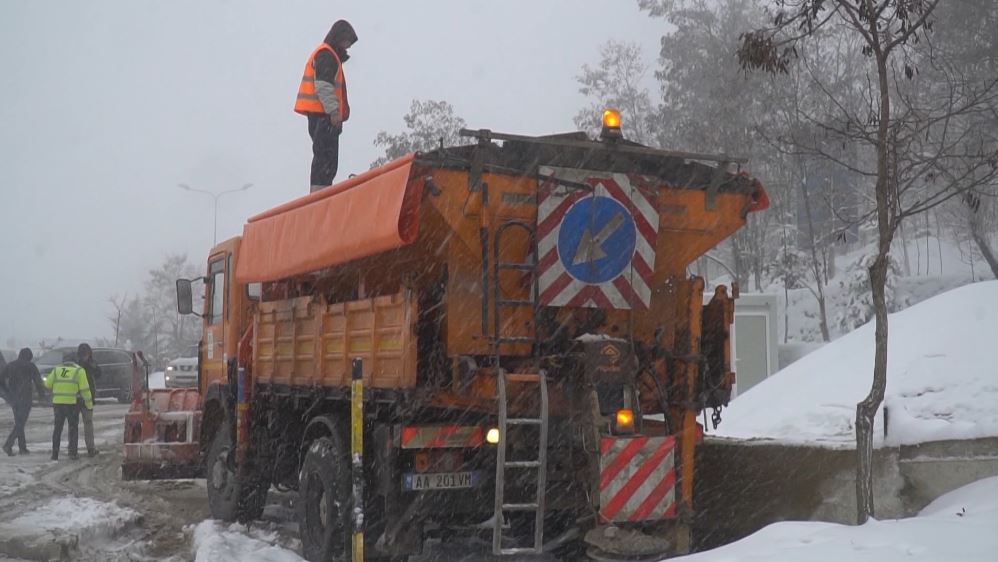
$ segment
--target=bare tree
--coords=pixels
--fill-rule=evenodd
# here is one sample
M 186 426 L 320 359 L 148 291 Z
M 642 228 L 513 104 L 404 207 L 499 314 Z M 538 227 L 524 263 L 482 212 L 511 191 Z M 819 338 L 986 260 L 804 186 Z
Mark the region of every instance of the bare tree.
M 609 41 L 601 47 L 601 59 L 597 66 L 583 65 L 582 72 L 577 78 L 581 93 L 591 100 L 588 106 L 578 112 L 574 119 L 576 126 L 594 136 L 600 131 L 602 110 L 610 107 L 620 110 L 623 116 L 622 128 L 626 138 L 642 144 L 654 146 L 656 139 L 655 127 L 657 123 L 649 93 L 642 83 L 647 73 L 641 50 L 637 44 Z
M 119 340 L 122 317 L 123 312 L 128 301 L 127 294 L 120 296 L 116 295 L 108 298 L 108 302 L 112 306 L 113 310 L 107 317 L 114 327 L 114 332 L 113 347 L 117 347 L 119 344 Z
M 964 195 L 964 202 L 966 203 L 968 219 L 969 231 L 975 244 L 991 270 L 994 277 L 998 280 L 998 259 L 993 251 L 982 221 L 982 217 L 985 213 L 981 208 L 981 197 L 973 192 L 969 192 Z
M 454 113 L 453 107 L 447 101 L 423 100 L 412 100 L 409 112 L 403 118 L 406 130 L 397 134 L 390 134 L 386 131 L 379 132 L 374 141 L 375 146 L 384 147 L 384 155 L 373 162 L 370 167 L 376 167 L 415 151 L 429 151 L 444 145 L 456 145 L 460 140 L 458 131 L 466 126 L 465 121 Z
M 865 523 L 874 513 L 872 479 L 873 422 L 885 395 L 887 376 L 888 314 L 886 291 L 891 245 L 900 224 L 907 217 L 923 212 L 994 177 L 993 156 L 986 154 L 981 144 L 974 145 L 973 135 L 959 117 L 974 111 L 993 90 L 991 82 L 978 87 L 951 83 L 941 91 L 933 91 L 915 79 L 919 63 L 929 64 L 931 53 L 916 53 L 911 47 L 929 36 L 932 15 L 940 0 L 772 0 L 778 11 L 770 26 L 744 33 L 738 55 L 745 68 L 785 74 L 796 58 L 798 45 L 816 38 L 819 30 L 834 28 L 855 40 L 869 60 L 870 79 L 862 85 L 867 106 L 860 112 L 829 97 L 839 116 L 833 121 L 817 122 L 831 137 L 867 147 L 876 159 L 874 169 L 863 169 L 816 145 L 808 149 L 873 180 L 874 215 L 877 228 L 877 250 L 869 270 L 875 314 L 875 355 L 872 386 L 868 396 L 857 405 L 856 418 L 858 523 Z

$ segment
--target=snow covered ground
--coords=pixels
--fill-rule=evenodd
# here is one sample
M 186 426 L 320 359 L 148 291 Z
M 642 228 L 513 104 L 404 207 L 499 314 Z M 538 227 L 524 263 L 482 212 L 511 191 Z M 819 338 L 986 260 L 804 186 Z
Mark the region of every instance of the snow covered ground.
M 998 378 L 993 353 L 998 324 L 998 281 L 987 281 L 964 286 L 937 296 L 890 316 L 888 382 L 885 404 L 889 412 L 888 433 L 885 440 L 883 409 L 877 414 L 875 444 L 911 444 L 939 440 L 998 436 Z M 872 322 L 810 354 L 762 382 L 732 402 L 716 435 L 738 438 L 766 438 L 791 443 L 850 447 L 854 441 L 855 404 L 869 393 L 874 357 L 874 327 Z
M 238 524 L 227 524 L 212 520 L 200 522 L 193 530 L 192 543 L 196 562 L 214 562 L 229 561 L 252 562 L 304 562 L 304 559 L 294 552 L 282 546 L 278 532 L 263 530 L 257 527 L 252 528 Z
M 684 557 L 669 559 L 678 562 L 800 562 L 837 562 L 846 560 L 860 562 L 935 562 L 947 560 L 966 562 L 993 562 L 998 548 L 998 536 L 993 531 L 998 528 L 998 476 L 976 482 L 942 496 L 925 508 L 915 518 L 879 521 L 873 520 L 860 527 L 816 522 L 784 522 L 773 524 L 742 540 L 720 548 Z M 299 562 L 303 559 L 290 549 L 280 547 L 277 534 L 240 525 L 228 525 L 214 521 L 204 521 L 193 530 L 195 562 L 237 561 L 248 562 Z M 492 560 L 488 555 L 474 556 L 465 551 L 441 559 Z
M 797 562 L 801 561 L 816 562 L 862 561 L 879 562 L 932 562 L 949 561 L 972 562 L 994 562 L 998 557 L 998 476 L 976 482 L 939 497 L 914 518 L 879 521 L 872 520 L 861 527 L 815 522 L 784 522 L 773 524 L 742 540 L 713 550 L 671 560 L 678 562 Z

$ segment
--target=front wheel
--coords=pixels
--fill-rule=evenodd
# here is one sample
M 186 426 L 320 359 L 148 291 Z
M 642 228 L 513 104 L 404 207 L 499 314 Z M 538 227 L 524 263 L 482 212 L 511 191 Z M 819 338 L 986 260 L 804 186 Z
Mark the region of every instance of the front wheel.
M 298 519 L 304 555 L 307 560 L 314 562 L 345 561 L 350 559 L 350 515 L 353 502 L 352 498 L 350 474 L 350 457 L 341 437 L 335 434 L 323 437 L 312 442 L 305 456 L 299 478 Z
M 246 522 L 257 519 L 262 515 L 265 505 L 269 486 L 264 483 L 254 485 L 248 482 L 240 482 L 235 471 L 235 467 L 230 461 L 231 440 L 229 426 L 224 422 L 214 436 L 206 461 L 206 483 L 210 510 L 213 517 L 221 520 Z

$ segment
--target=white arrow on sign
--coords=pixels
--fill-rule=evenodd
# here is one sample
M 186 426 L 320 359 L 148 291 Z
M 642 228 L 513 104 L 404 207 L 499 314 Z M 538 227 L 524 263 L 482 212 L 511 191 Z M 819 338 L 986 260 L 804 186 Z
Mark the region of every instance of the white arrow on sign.
M 602 246 L 605 240 L 615 233 L 625 220 L 623 213 L 618 213 L 594 236 L 588 227 L 586 229 L 575 254 L 572 265 L 575 266 L 584 263 L 594 262 L 607 256 Z

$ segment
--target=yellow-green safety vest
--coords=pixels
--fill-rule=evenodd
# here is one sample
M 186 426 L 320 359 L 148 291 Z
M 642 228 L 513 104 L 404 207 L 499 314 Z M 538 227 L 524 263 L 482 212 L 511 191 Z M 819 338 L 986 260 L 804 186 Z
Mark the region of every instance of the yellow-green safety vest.
M 46 387 L 52 391 L 52 404 L 77 404 L 77 396 L 82 397 L 87 408 L 93 409 L 93 399 L 86 375 L 85 370 L 74 363 L 64 363 L 54 368 L 48 374 L 44 382 Z

